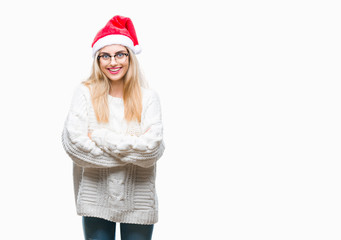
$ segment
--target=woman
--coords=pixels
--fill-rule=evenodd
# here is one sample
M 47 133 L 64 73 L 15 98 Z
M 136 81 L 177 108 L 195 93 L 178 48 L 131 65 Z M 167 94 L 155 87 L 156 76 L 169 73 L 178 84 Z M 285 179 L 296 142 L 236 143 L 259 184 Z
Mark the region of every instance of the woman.
M 62 138 L 64 148 L 74 163 L 74 185 L 77 213 L 83 217 L 83 227 L 85 239 L 92 239 L 109 240 L 115 239 L 115 223 L 120 222 L 121 236 L 123 240 L 151 239 L 154 224 L 158 221 L 158 206 L 155 188 L 155 180 L 156 162 L 162 155 L 164 150 L 160 102 L 157 94 L 153 91 L 144 87 L 142 81 L 137 60 L 135 55 L 141 51 L 132 21 L 128 18 L 120 16 L 114 16 L 97 34 L 92 45 L 94 61 L 91 75 L 88 80 L 77 86 L 74 93 L 70 110 L 66 120 Z

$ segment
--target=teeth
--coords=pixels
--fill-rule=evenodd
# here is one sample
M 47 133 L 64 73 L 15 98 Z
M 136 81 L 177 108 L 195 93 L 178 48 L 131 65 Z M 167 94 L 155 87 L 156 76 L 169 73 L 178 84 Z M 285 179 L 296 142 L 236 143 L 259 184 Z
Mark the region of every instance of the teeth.
M 109 69 L 110 71 L 115 72 L 119 71 L 120 69 L 121 68 L 116 68 L 114 69 Z

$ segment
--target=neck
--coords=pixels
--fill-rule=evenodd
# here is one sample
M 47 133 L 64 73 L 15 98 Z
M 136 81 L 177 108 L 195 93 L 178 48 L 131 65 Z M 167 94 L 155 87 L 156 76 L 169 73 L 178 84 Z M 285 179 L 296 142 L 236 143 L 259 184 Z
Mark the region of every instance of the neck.
M 124 83 L 123 85 L 123 80 L 121 81 L 112 81 L 111 84 L 111 88 L 109 92 L 110 95 L 114 97 L 123 98 L 123 89 Z

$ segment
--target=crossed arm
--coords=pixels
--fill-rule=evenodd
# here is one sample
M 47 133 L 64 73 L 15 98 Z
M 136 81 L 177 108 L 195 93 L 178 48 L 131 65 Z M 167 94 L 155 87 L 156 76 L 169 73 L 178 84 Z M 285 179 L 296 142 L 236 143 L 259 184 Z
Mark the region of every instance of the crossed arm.
M 84 93 L 84 89 L 79 88 L 75 92 L 67 119 L 64 127 L 62 140 L 64 149 L 75 163 L 83 167 L 93 167 L 97 168 L 123 166 L 130 163 L 146 168 L 152 166 L 162 155 L 165 147 L 163 141 L 160 103 L 157 95 L 155 94 L 150 98 L 145 109 L 141 123 L 144 134 L 139 137 L 119 134 L 104 128 L 96 129 L 91 133 L 88 132 L 87 98 Z

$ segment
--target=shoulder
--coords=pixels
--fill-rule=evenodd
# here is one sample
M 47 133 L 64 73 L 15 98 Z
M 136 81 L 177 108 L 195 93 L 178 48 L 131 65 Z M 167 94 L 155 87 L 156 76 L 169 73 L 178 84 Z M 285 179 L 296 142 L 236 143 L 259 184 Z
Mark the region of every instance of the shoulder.
M 158 94 L 155 90 L 143 88 L 142 90 L 143 100 L 143 108 L 145 112 L 148 109 L 152 111 L 157 115 L 157 113 L 161 112 L 161 104 L 160 99 Z
M 86 86 L 82 83 L 77 84 L 74 88 L 74 96 L 83 96 L 87 98 L 90 98 L 90 91 L 89 87 Z
M 74 106 L 86 105 L 90 103 L 91 101 L 90 90 L 82 83 L 80 83 L 75 86 L 74 87 L 73 91 L 72 102 L 71 104 Z
M 150 103 L 152 101 L 159 101 L 159 97 L 158 93 L 154 90 L 153 89 L 145 88 L 142 87 L 141 89 L 142 93 L 143 102 Z

